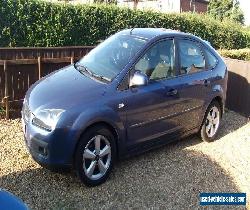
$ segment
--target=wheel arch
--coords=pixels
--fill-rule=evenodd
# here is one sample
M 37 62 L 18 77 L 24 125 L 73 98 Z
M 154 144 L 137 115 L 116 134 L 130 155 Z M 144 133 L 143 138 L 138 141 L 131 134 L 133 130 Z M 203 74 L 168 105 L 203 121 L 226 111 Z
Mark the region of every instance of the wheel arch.
M 202 119 L 200 123 L 199 130 L 200 130 L 204 122 L 206 113 L 208 108 L 212 102 L 213 103 L 214 101 L 218 102 L 221 109 L 221 118 L 224 112 L 224 106 L 223 99 L 220 95 L 216 95 L 218 96 L 213 97 L 210 101 L 205 108 L 203 112 L 203 115 L 201 119 Z
M 219 103 L 221 111 L 221 118 L 224 112 L 224 105 L 223 100 L 221 96 L 217 96 L 215 97 L 211 100 L 211 101 L 209 105 L 213 102 L 216 101 Z
M 106 127 L 109 131 L 110 130 L 113 135 L 115 139 L 115 141 L 118 141 L 119 137 L 118 133 L 116 128 L 108 122 L 104 121 L 105 120 L 102 120 L 94 122 L 86 127 L 83 131 L 81 135 L 82 137 L 83 133 L 84 133 L 89 129 L 96 126 L 102 126 Z M 116 143 L 117 145 L 117 142 Z
M 116 154 L 116 158 L 119 157 L 120 151 L 119 146 L 119 142 L 118 142 L 120 137 L 119 136 L 117 129 L 110 123 L 104 120 L 100 120 L 98 121 L 92 122 L 92 123 L 88 125 L 83 129 L 78 137 L 77 142 L 76 142 L 73 154 L 73 164 L 74 166 L 75 155 L 77 148 L 80 142 L 81 137 L 83 136 L 86 131 L 94 127 L 98 126 L 102 126 L 107 128 L 113 135 L 115 140 Z

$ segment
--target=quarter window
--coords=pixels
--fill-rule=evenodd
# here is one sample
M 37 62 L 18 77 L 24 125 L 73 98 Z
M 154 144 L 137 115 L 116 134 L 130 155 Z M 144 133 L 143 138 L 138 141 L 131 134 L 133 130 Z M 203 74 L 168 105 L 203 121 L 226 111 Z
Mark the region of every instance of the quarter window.
M 217 63 L 217 59 L 209 50 L 205 49 L 205 52 L 207 56 L 207 65 L 209 69 L 210 69 L 215 67 Z
M 179 42 L 179 46 L 180 66 L 180 74 L 188 74 L 201 71 L 205 69 L 205 58 L 198 44 L 192 41 L 188 40 L 180 40 Z
M 147 75 L 148 76 L 150 80 L 157 80 L 167 78 L 174 76 L 174 61 L 175 63 L 174 56 L 174 43 L 172 39 L 171 40 L 167 40 L 163 41 L 157 43 L 147 51 L 141 59 L 136 63 L 135 68 L 136 71 L 140 71 Z

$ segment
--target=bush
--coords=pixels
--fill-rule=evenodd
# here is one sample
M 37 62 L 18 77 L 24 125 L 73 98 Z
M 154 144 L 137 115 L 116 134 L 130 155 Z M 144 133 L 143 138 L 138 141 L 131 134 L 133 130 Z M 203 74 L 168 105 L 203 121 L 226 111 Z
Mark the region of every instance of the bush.
M 219 50 L 219 53 L 224 57 L 228 57 L 234 59 L 249 61 L 250 61 L 250 49 L 248 48 L 244 48 L 246 49 L 230 50 Z
M 13 46 L 11 47 L 22 46 L 58 46 L 81 45 L 96 45 L 100 39 L 104 39 L 108 36 L 124 28 L 141 27 L 152 27 L 169 28 L 191 33 L 209 41 L 215 48 L 233 49 L 244 48 L 250 43 L 250 35 L 241 26 L 228 22 L 219 22 L 206 15 L 202 15 L 189 13 L 175 14 L 165 14 L 147 11 L 136 11 L 126 8 L 120 8 L 116 6 L 94 5 L 76 5 L 57 3 L 29 0 L 5 0 L 0 2 L 0 46 L 4 47 Z

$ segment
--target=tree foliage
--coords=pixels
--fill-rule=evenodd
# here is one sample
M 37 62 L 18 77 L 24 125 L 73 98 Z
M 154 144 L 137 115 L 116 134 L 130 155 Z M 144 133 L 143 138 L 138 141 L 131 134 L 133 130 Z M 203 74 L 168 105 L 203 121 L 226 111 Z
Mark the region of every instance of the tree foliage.
M 213 16 L 213 17 L 222 21 L 223 20 L 227 19 L 232 20 L 238 23 L 243 24 L 244 24 L 244 15 L 242 11 L 239 6 L 239 1 L 237 0 L 210 0 L 209 3 L 208 9 L 208 13 Z

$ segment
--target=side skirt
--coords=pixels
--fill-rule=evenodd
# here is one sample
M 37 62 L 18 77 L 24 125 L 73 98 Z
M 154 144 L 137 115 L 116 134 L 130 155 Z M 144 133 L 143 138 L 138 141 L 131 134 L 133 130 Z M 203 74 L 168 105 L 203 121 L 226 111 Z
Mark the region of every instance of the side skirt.
M 199 131 L 199 128 L 194 128 L 194 129 L 180 133 L 175 134 L 167 135 L 154 139 L 148 141 L 143 143 L 138 143 L 138 144 L 133 146 L 133 147 L 128 148 L 125 154 L 119 157 L 121 158 L 118 159 L 125 159 L 133 156 L 138 155 L 150 150 L 158 148 L 162 146 L 181 139 L 196 133 Z

